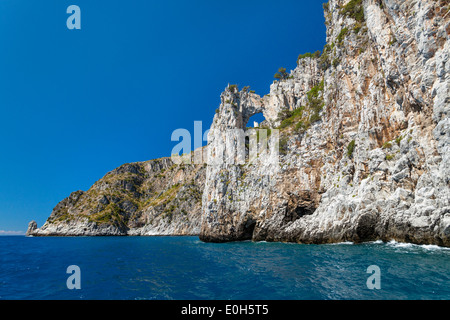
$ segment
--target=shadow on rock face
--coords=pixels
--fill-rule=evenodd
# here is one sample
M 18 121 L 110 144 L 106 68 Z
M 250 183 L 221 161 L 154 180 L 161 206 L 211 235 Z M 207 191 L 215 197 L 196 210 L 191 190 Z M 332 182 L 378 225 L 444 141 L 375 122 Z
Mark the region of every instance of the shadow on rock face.
M 356 239 L 353 239 L 357 242 L 361 242 L 370 241 L 376 240 L 377 236 L 377 234 L 375 230 L 375 227 L 377 223 L 377 218 L 376 214 L 363 214 L 358 220 L 356 228 Z
M 256 220 L 252 219 L 254 218 L 249 218 L 243 225 L 242 240 L 251 240 L 253 236 L 253 234 L 256 224 Z
M 302 191 L 299 195 L 295 195 L 291 194 L 286 209 L 286 213 L 283 222 L 286 223 L 292 222 L 304 216 L 308 215 L 312 215 L 315 211 L 318 205 L 317 197 L 309 191 Z

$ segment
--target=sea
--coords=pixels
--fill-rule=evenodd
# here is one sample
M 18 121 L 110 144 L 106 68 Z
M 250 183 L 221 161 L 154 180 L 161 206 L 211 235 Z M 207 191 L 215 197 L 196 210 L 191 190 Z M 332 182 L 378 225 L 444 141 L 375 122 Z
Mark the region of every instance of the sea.
M 433 300 L 450 299 L 450 249 L 431 245 L 417 245 L 394 242 L 384 243 L 380 241 L 360 244 L 347 243 L 320 245 L 256 242 L 204 243 L 195 237 L 45 237 L 1 236 L 0 241 L 0 300 L 187 300 L 386 300 L 422 299 Z

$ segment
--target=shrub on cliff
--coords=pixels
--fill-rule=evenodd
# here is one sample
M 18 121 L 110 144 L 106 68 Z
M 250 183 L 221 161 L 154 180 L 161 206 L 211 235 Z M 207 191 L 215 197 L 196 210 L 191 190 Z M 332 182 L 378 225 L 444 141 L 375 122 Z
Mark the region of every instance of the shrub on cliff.
M 351 158 L 353 154 L 355 146 L 355 140 L 352 140 L 347 147 L 347 154 L 349 158 Z
M 278 72 L 274 75 L 274 79 L 275 78 L 279 80 L 285 80 L 289 78 L 289 74 L 287 73 L 285 68 L 281 67 L 282 68 L 279 68 Z
M 281 110 L 278 114 L 278 121 L 282 121 L 292 116 L 292 111 L 289 109 L 287 108 L 285 108 Z
M 238 92 L 238 85 L 234 84 L 233 85 L 229 85 L 229 90 L 231 93 L 235 93 Z
M 319 59 L 318 66 L 323 70 L 327 70 L 330 66 L 331 65 L 330 60 L 331 60 L 330 53 L 331 55 L 334 47 L 334 43 L 330 44 L 332 45 L 327 44 L 325 45 L 322 53 Z
M 309 52 L 302 54 L 299 55 L 297 61 L 297 63 L 298 65 L 301 59 L 310 58 L 318 58 L 322 55 L 321 54 L 320 50 L 317 51 L 313 53 Z
M 281 155 L 286 155 L 288 152 L 288 139 L 284 137 L 279 140 L 279 151 Z
M 310 122 L 306 120 L 305 121 L 301 120 L 296 124 L 296 125 L 294 129 L 296 133 L 303 133 L 309 128 L 310 124 Z
M 343 40 L 349 31 L 350 30 L 346 27 L 344 27 L 344 29 L 343 27 L 337 37 L 337 40 L 339 45 L 342 44 Z
M 342 14 L 350 16 L 352 18 L 361 23 L 365 21 L 364 10 L 362 4 L 362 0 L 352 0 L 344 6 L 342 12 Z
M 392 147 L 392 144 L 390 142 L 386 142 L 382 145 L 382 149 L 388 149 Z
M 298 121 L 298 119 L 302 117 L 303 107 L 301 107 L 292 111 L 288 109 L 284 109 L 278 113 L 278 121 L 281 121 L 280 126 L 277 128 L 282 129 L 283 129 L 289 126 L 290 126 Z
M 309 120 L 311 124 L 320 120 L 321 120 L 320 113 L 323 109 L 324 103 L 323 99 L 320 94 L 324 89 L 324 81 L 322 80 L 319 84 L 313 87 L 307 94 L 310 110 L 311 108 L 311 115 Z

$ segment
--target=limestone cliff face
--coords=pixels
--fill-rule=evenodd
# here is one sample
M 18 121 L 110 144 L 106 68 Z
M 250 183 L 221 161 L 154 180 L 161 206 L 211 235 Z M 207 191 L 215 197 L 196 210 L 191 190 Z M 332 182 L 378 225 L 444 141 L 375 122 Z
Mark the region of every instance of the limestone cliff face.
M 324 5 L 327 28 L 327 43 L 322 53 L 300 55 L 297 67 L 270 86 L 270 94 L 262 97 L 247 88 L 240 90 L 235 86 L 228 86 L 221 96 L 221 104 L 216 114 L 208 136 L 208 165 L 176 165 L 168 158 L 124 165 L 110 172 L 85 192 L 75 192 L 56 206 L 46 223 L 38 229 L 35 222 L 30 223 L 27 234 L 36 236 L 123 235 L 183 235 L 200 234 L 201 240 L 214 242 L 244 240 L 288 241 L 306 243 L 324 243 L 348 241 L 392 240 L 450 246 L 450 64 L 449 59 L 450 9 L 448 0 L 331 0 Z M 246 128 L 247 121 L 256 113 L 262 113 L 266 120 L 260 126 L 267 129 L 268 144 L 265 148 L 260 142 L 265 133 Z M 251 151 L 255 145 L 262 148 L 256 158 Z M 228 152 L 244 148 L 244 154 Z
M 35 222 L 30 224 L 26 235 L 39 236 L 111 236 L 134 235 L 197 235 L 200 229 L 201 213 L 201 198 L 205 176 L 205 170 L 203 165 L 176 165 L 168 158 L 123 165 L 107 174 L 97 182 L 86 192 L 80 191 L 74 192 L 55 207 L 52 213 L 44 225 L 38 229 Z
M 228 163 L 208 165 L 203 196 L 203 212 L 200 238 L 205 241 L 259 240 L 322 243 L 346 241 L 394 240 L 450 246 L 450 80 L 449 44 L 450 24 L 449 2 L 444 0 L 397 1 L 391 0 L 331 0 L 324 6 L 327 28 L 327 44 L 320 56 L 306 55 L 299 59 L 297 68 L 283 79 L 272 84 L 269 95 L 261 97 L 246 90 L 239 91 L 230 85 L 222 95 L 222 102 L 209 133 L 208 153 L 215 156 L 224 152 L 235 139 L 233 129 L 243 129 L 252 114 L 263 113 L 266 119 L 264 126 L 279 129 L 280 162 L 277 167 L 266 156 L 258 162 L 235 165 Z M 275 137 L 271 137 L 269 144 L 274 144 Z

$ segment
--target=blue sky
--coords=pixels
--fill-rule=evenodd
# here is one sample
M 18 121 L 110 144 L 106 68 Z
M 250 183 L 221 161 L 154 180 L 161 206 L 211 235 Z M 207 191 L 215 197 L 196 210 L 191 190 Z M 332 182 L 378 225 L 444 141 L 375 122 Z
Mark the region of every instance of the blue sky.
M 170 140 L 172 131 L 178 128 L 193 130 L 194 121 L 203 121 L 203 130 L 208 129 L 220 100 L 220 94 L 228 83 L 248 85 L 259 94 L 266 95 L 278 67 L 295 68 L 298 54 L 322 49 L 325 43 L 325 28 L 321 1 L 277 0 L 218 1 L 82 0 L 1 0 L 0 5 L 0 38 L 3 46 L 0 54 L 0 235 L 6 231 L 25 231 L 29 221 L 35 219 L 40 227 L 50 214 L 54 206 L 73 191 L 86 190 L 109 171 L 124 163 L 149 160 L 169 155 L 176 142 Z M 67 7 L 73 3 L 81 8 L 81 30 L 67 30 Z

